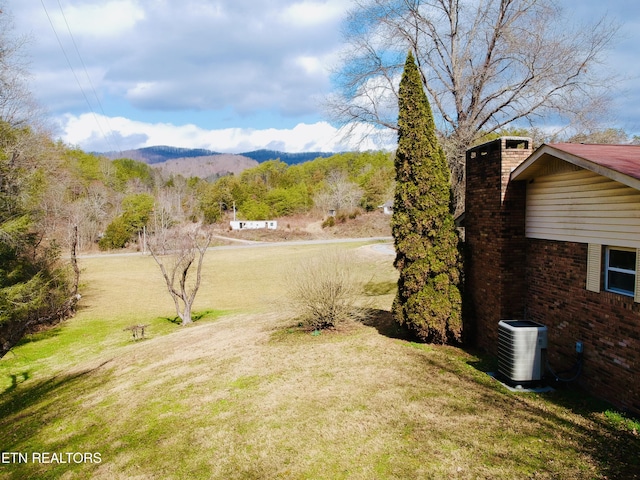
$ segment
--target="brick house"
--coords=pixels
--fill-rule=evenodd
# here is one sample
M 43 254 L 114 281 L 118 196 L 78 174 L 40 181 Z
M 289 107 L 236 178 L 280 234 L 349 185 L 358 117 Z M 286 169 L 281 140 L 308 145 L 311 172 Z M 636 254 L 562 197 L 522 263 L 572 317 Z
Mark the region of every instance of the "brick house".
M 548 330 L 548 361 L 556 371 L 571 367 L 576 361 L 576 341 L 584 345 L 583 370 L 578 382 L 590 392 L 632 412 L 640 413 L 640 222 L 640 146 L 616 145 L 549 144 L 532 151 L 530 138 L 504 137 L 468 150 L 466 161 L 467 176 L 465 221 L 465 328 L 471 340 L 487 351 L 497 355 L 498 321 L 509 319 L 528 319 L 546 325 Z

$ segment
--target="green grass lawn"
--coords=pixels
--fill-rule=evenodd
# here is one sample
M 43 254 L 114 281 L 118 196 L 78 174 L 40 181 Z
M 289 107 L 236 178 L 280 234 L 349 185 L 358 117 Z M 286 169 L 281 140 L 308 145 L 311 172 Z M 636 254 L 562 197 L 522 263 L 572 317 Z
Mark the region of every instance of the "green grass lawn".
M 194 307 L 201 317 L 193 326 L 181 327 L 170 321 L 176 314 L 153 259 L 139 256 L 83 259 L 83 297 L 78 315 L 53 330 L 30 337 L 0 361 L 0 451 L 26 454 L 29 462 L 0 462 L 0 479 L 54 478 L 351 479 L 517 479 L 524 478 L 601 479 L 635 478 L 640 469 L 637 424 L 578 391 L 565 390 L 543 395 L 511 393 L 483 372 L 487 359 L 456 348 L 416 344 L 400 338 L 388 315 L 396 274 L 389 258 L 356 245 L 335 246 L 294 246 L 211 251 L 207 255 L 202 287 Z M 288 287 L 282 280 L 293 263 L 328 248 L 346 249 L 354 259 L 366 292 L 363 296 L 378 312 L 370 321 L 314 336 L 300 330 L 281 307 Z M 149 324 L 147 339 L 134 341 L 124 328 L 136 323 Z M 39 463 L 32 460 L 44 451 L 68 463 Z

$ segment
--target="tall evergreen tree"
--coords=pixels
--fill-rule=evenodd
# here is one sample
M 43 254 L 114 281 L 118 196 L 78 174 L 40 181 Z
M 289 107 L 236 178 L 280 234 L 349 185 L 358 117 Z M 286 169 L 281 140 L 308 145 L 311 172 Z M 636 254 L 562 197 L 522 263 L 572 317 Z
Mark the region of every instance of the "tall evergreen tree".
M 450 175 L 442 148 L 438 145 L 432 113 L 413 54 L 409 51 L 399 90 L 398 144 L 395 161 L 396 173 L 396 188 L 392 226 L 396 252 L 395 266 L 399 271 L 398 290 L 393 306 L 393 315 L 398 323 L 405 326 L 422 340 L 443 343 L 460 339 L 462 326 L 461 315 L 461 296 L 458 287 L 460 276 L 460 261 L 458 249 L 458 238 L 451 209 Z

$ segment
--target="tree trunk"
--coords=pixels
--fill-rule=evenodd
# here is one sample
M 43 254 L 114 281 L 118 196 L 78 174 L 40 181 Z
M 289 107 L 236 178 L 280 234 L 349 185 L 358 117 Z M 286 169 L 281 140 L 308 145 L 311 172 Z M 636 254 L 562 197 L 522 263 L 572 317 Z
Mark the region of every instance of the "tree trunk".
M 181 325 L 183 325 L 183 326 L 188 324 L 193 323 L 192 317 L 191 308 L 192 307 L 190 303 L 188 303 L 188 298 L 186 301 L 183 297 L 184 304 L 184 308 L 183 311 L 179 315 L 182 321 Z

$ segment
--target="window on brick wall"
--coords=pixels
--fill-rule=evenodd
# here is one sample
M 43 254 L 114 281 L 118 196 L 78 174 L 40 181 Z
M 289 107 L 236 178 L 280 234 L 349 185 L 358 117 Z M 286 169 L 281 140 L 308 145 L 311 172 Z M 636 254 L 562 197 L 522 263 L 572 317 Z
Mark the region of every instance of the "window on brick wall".
M 587 290 L 598 292 L 602 290 L 633 297 L 636 302 L 640 302 L 640 249 L 589 244 L 588 248 L 587 269 Z
M 637 253 L 635 249 L 606 247 L 604 267 L 604 290 L 634 297 L 636 281 L 636 265 L 637 261 L 636 257 Z

